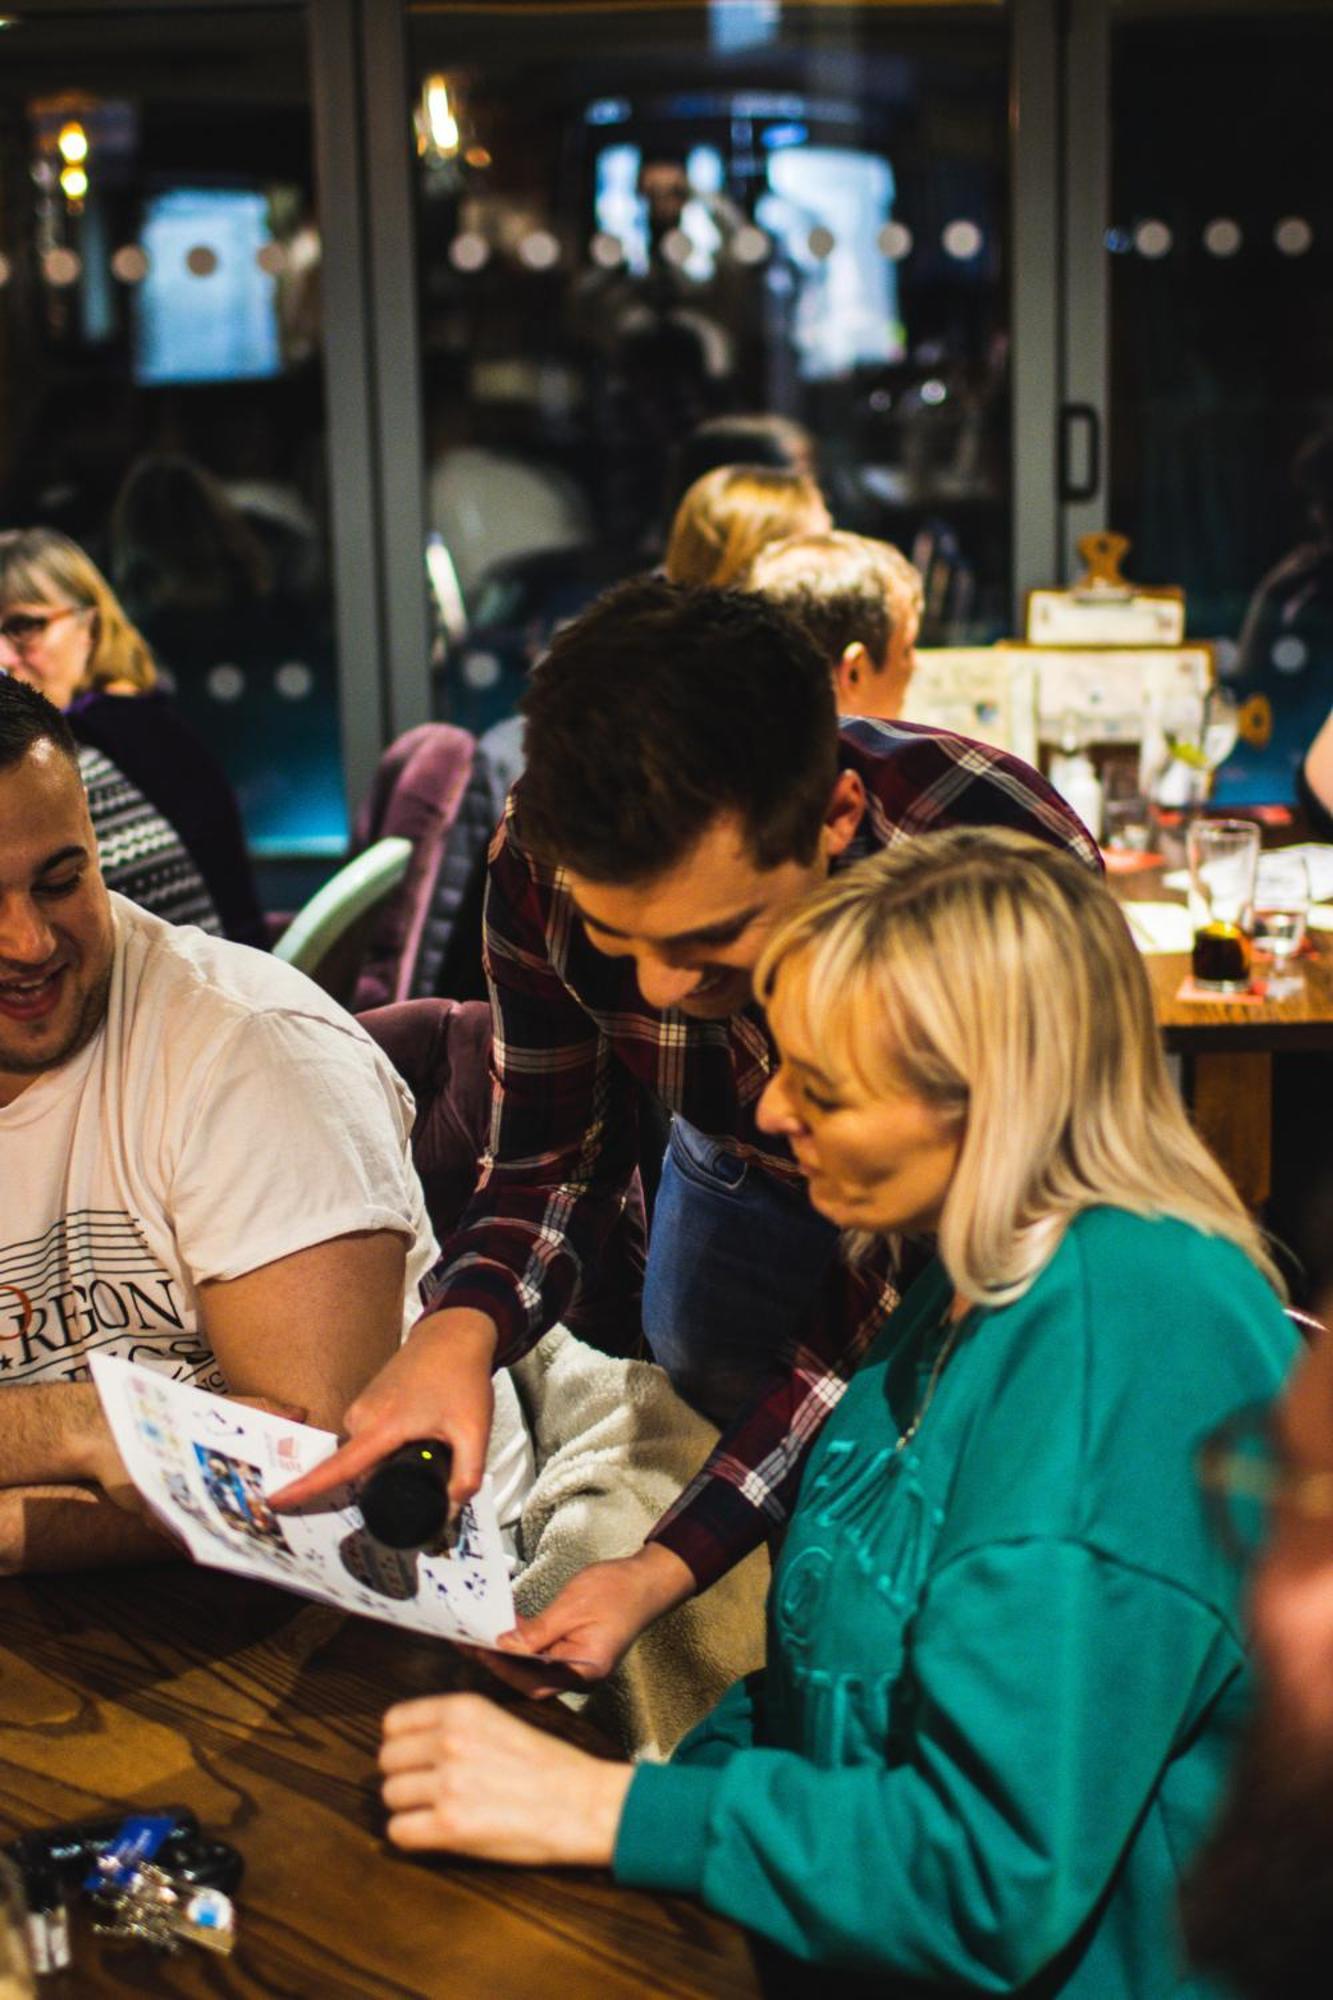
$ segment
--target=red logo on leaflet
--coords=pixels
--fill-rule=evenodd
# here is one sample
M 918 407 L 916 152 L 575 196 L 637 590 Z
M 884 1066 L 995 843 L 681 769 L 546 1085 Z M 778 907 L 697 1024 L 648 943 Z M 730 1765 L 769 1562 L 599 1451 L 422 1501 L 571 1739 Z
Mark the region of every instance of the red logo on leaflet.
M 15 1340 L 22 1338 L 31 1328 L 34 1310 L 32 1301 L 26 1292 L 16 1285 L 0 1283 L 0 1295 L 10 1294 L 18 1300 L 21 1315 L 17 1325 L 11 1328 L 0 1324 L 0 1339 Z

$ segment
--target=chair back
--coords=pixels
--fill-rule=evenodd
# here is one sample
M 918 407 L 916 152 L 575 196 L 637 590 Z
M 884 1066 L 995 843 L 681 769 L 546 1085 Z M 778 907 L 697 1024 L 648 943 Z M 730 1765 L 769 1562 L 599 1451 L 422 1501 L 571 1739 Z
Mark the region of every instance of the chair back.
M 272 947 L 274 955 L 307 974 L 328 993 L 345 1004 L 350 999 L 361 959 L 366 931 L 401 882 L 412 858 L 412 844 L 404 838 L 380 839 L 347 863 L 305 904 Z
M 358 1011 L 435 994 L 458 914 L 503 807 L 488 761 L 470 733 L 448 724 L 430 722 L 405 733 L 385 751 L 369 794 L 356 818 L 355 841 L 359 848 L 390 835 L 410 843 L 410 859 L 397 893 L 379 913 L 356 984 L 354 999 Z
M 491 1021 L 487 1003 L 434 998 L 403 1002 L 362 1013 L 357 1017 L 411 1089 L 416 1105 L 411 1147 L 432 1227 L 442 1245 L 453 1234 L 476 1187 L 480 1160 L 489 1142 L 492 1096 L 490 1071 Z M 625 1207 L 611 1227 L 596 1268 L 587 1272 L 577 1299 L 562 1315 L 567 1326 L 590 1345 L 610 1354 L 633 1354 L 640 1349 L 640 1301 L 645 1249 L 645 1222 L 641 1188 L 636 1174 Z
M 432 1226 L 441 1242 L 454 1230 L 475 1188 L 479 1159 L 488 1139 L 491 1092 L 489 1058 L 491 1039 L 490 1009 L 485 1002 L 424 999 L 377 1008 L 359 1015 L 360 1022 L 410 1088 L 417 1108 L 410 1144 Z

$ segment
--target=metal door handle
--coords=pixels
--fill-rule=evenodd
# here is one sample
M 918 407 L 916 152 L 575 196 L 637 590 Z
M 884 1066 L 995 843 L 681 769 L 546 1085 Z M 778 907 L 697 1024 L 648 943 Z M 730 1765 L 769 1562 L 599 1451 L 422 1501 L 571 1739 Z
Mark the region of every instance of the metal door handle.
M 1081 402 L 1063 404 L 1059 412 L 1057 474 L 1058 499 L 1061 504 L 1082 503 L 1096 498 L 1101 482 L 1101 427 L 1098 412 L 1093 405 Z M 1073 473 L 1074 441 L 1081 432 L 1084 443 L 1084 475 L 1080 480 Z

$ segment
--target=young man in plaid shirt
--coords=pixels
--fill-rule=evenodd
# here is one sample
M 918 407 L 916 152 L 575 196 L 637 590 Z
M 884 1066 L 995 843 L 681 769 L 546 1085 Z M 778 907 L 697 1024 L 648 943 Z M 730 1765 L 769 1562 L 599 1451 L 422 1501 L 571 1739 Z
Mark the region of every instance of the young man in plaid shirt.
M 829 668 L 805 633 L 761 597 L 679 588 L 651 578 L 618 587 L 557 636 L 526 700 L 528 762 L 491 849 L 484 939 L 494 1022 L 495 1090 L 491 1138 L 474 1198 L 434 1273 L 432 1304 L 404 1347 L 347 1412 L 348 1444 L 281 1498 L 291 1506 L 359 1473 L 407 1439 L 431 1434 L 452 1444 L 454 1502 L 476 1490 L 485 1454 L 493 1367 L 519 1358 L 595 1275 L 600 1248 L 626 1202 L 638 1156 L 638 1103 L 645 1087 L 674 1115 L 655 1211 L 643 1300 L 647 1341 L 684 1393 L 725 1426 L 714 1453 L 638 1555 L 585 1570 L 523 1634 L 525 1645 L 578 1660 L 582 1672 L 608 1671 L 647 1623 L 731 1567 L 786 1519 L 806 1450 L 897 1296 L 886 1260 L 845 1266 L 834 1229 L 810 1208 L 786 1140 L 759 1131 L 754 1113 L 775 1057 L 750 976 L 772 925 L 833 869 L 909 835 L 958 824 L 1016 827 L 1100 864 L 1090 836 L 1046 782 L 1016 758 L 955 736 L 898 723 L 837 719 Z

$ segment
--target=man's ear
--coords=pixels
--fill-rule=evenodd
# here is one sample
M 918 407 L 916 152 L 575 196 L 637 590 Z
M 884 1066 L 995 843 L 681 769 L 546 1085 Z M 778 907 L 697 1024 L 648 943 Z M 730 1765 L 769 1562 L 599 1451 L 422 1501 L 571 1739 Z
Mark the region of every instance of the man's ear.
M 873 670 L 873 663 L 863 642 L 853 641 L 844 650 L 833 671 L 836 702 L 840 713 L 858 713 L 858 693 Z
M 839 773 L 826 809 L 823 831 L 825 857 L 831 859 L 843 853 L 857 833 L 866 809 L 866 796 L 862 780 L 854 770 L 844 770 Z

